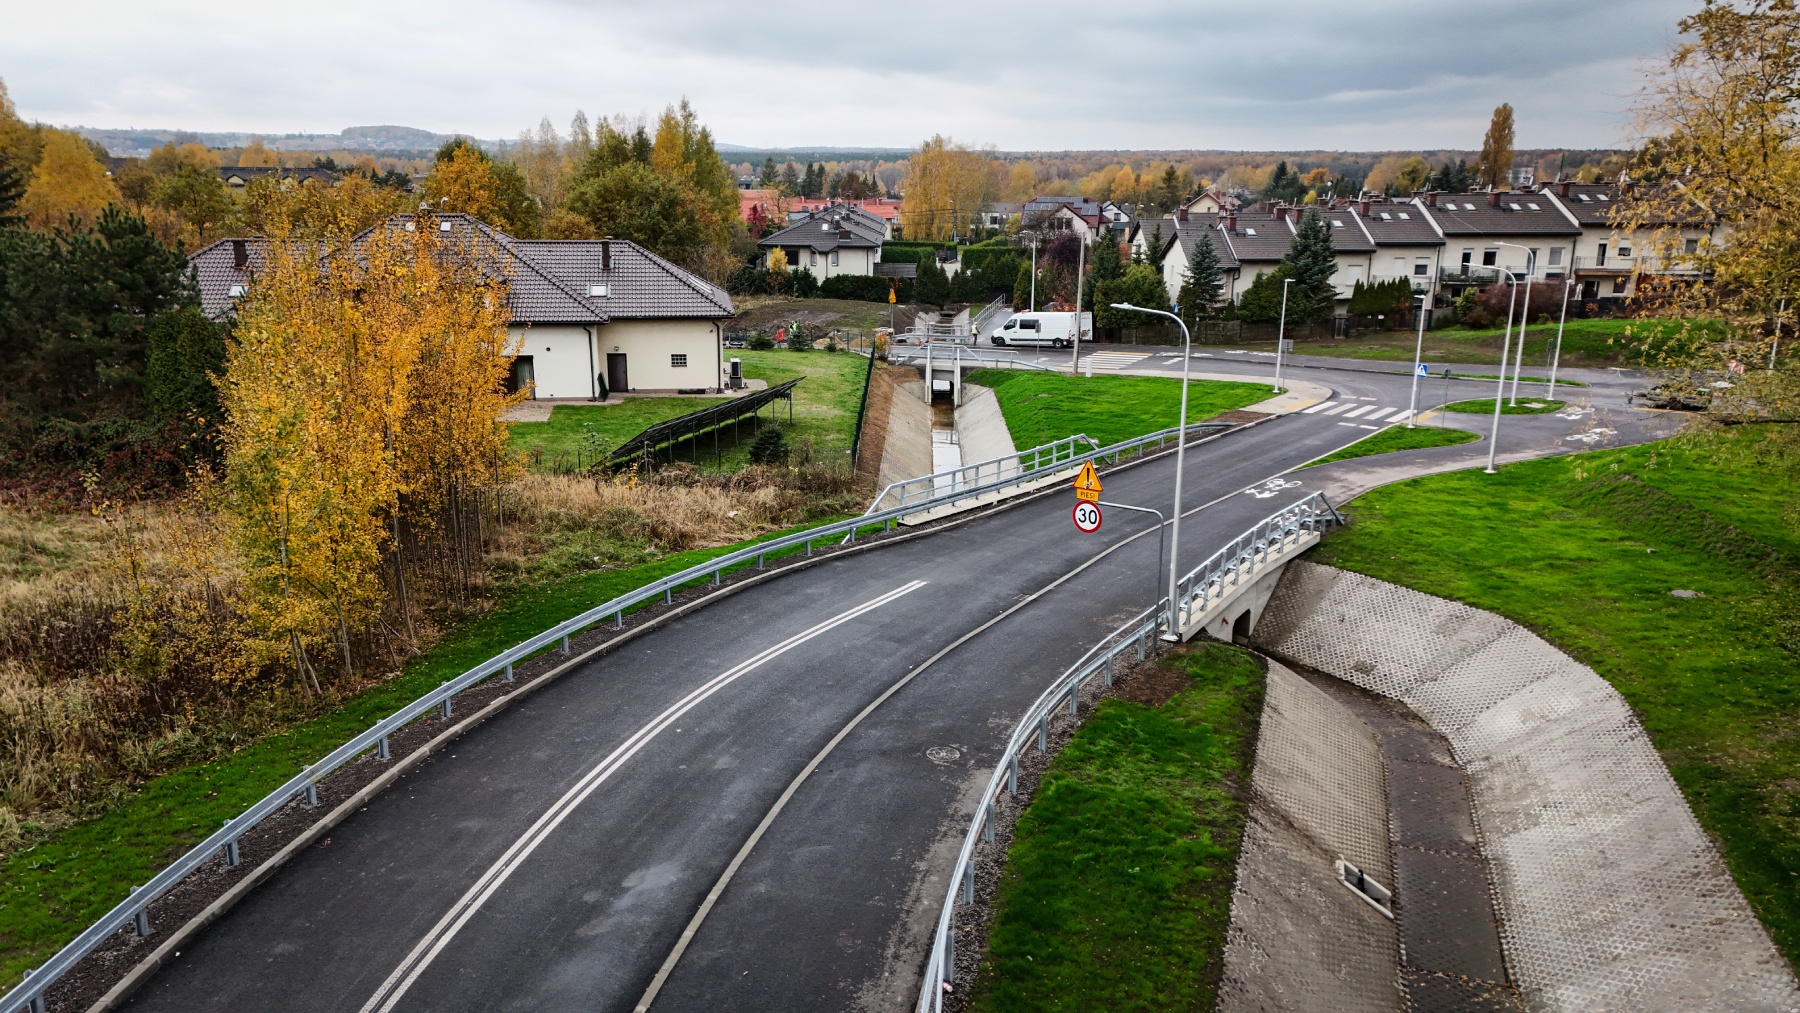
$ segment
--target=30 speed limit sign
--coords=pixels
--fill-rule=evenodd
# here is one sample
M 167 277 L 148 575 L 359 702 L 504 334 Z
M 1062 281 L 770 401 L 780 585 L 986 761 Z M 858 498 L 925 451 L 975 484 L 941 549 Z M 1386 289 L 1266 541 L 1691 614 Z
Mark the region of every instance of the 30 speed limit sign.
M 1094 533 L 1100 528 L 1102 521 L 1101 509 L 1093 502 L 1082 501 L 1077 503 L 1073 510 L 1073 518 L 1075 526 L 1083 533 Z

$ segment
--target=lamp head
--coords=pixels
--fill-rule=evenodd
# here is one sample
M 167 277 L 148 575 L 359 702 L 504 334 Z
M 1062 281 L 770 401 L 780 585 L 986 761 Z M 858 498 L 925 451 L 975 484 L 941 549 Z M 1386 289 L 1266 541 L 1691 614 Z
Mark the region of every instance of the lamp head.
M 1131 304 L 1127 303 L 1110 303 L 1110 308 L 1121 310 L 1137 310 L 1138 308 Z

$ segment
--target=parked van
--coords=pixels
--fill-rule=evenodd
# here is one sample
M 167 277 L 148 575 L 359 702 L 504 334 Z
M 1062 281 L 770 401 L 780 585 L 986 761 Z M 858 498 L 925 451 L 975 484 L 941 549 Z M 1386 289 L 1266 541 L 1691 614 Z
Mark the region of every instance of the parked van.
M 1076 338 L 1075 312 L 1037 312 L 1017 313 L 991 335 L 993 345 L 1049 346 L 1056 348 L 1068 347 Z M 1091 312 L 1082 312 L 1081 317 L 1081 336 L 1091 341 L 1093 322 Z

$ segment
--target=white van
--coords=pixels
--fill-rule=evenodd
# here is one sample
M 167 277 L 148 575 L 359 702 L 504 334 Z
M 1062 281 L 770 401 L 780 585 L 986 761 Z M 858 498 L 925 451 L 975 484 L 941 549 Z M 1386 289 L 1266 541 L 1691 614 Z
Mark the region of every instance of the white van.
M 993 345 L 1047 346 L 1058 348 L 1068 347 L 1076 338 L 1075 312 L 1037 312 L 1017 313 L 991 335 Z M 1082 312 L 1081 317 L 1081 338 L 1092 340 L 1092 312 Z

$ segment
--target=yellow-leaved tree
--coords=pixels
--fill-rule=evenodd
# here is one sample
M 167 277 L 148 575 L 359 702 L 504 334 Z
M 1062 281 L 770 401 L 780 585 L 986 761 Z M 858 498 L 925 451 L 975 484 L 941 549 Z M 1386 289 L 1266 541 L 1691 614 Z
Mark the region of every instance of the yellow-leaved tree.
M 991 203 L 1010 173 L 989 156 L 937 134 L 909 156 L 907 171 L 901 185 L 905 201 L 899 214 L 905 239 L 919 241 L 944 241 L 954 234 L 967 235 L 979 212 Z
M 352 641 L 380 622 L 391 603 L 401 624 L 411 623 L 401 545 L 421 546 L 432 533 L 459 537 L 468 498 L 507 479 L 513 466 L 502 452 L 506 429 L 501 414 L 520 397 L 503 392 L 510 361 L 505 285 L 493 280 L 496 250 L 452 244 L 428 221 L 414 230 L 380 227 L 352 247 L 278 233 L 240 310 L 221 386 L 227 449 L 220 501 L 244 563 L 250 621 L 268 658 L 284 655 L 304 687 L 320 690 L 316 659 L 334 641 L 345 674 L 354 674 Z M 455 582 L 459 565 L 454 561 L 442 570 Z M 469 560 L 459 556 L 465 582 Z
M 40 157 L 19 207 L 31 227 L 43 232 L 64 225 L 71 215 L 86 225 L 91 225 L 106 206 L 121 201 L 119 192 L 107 175 L 106 168 L 80 136 L 68 131 L 47 130 Z

